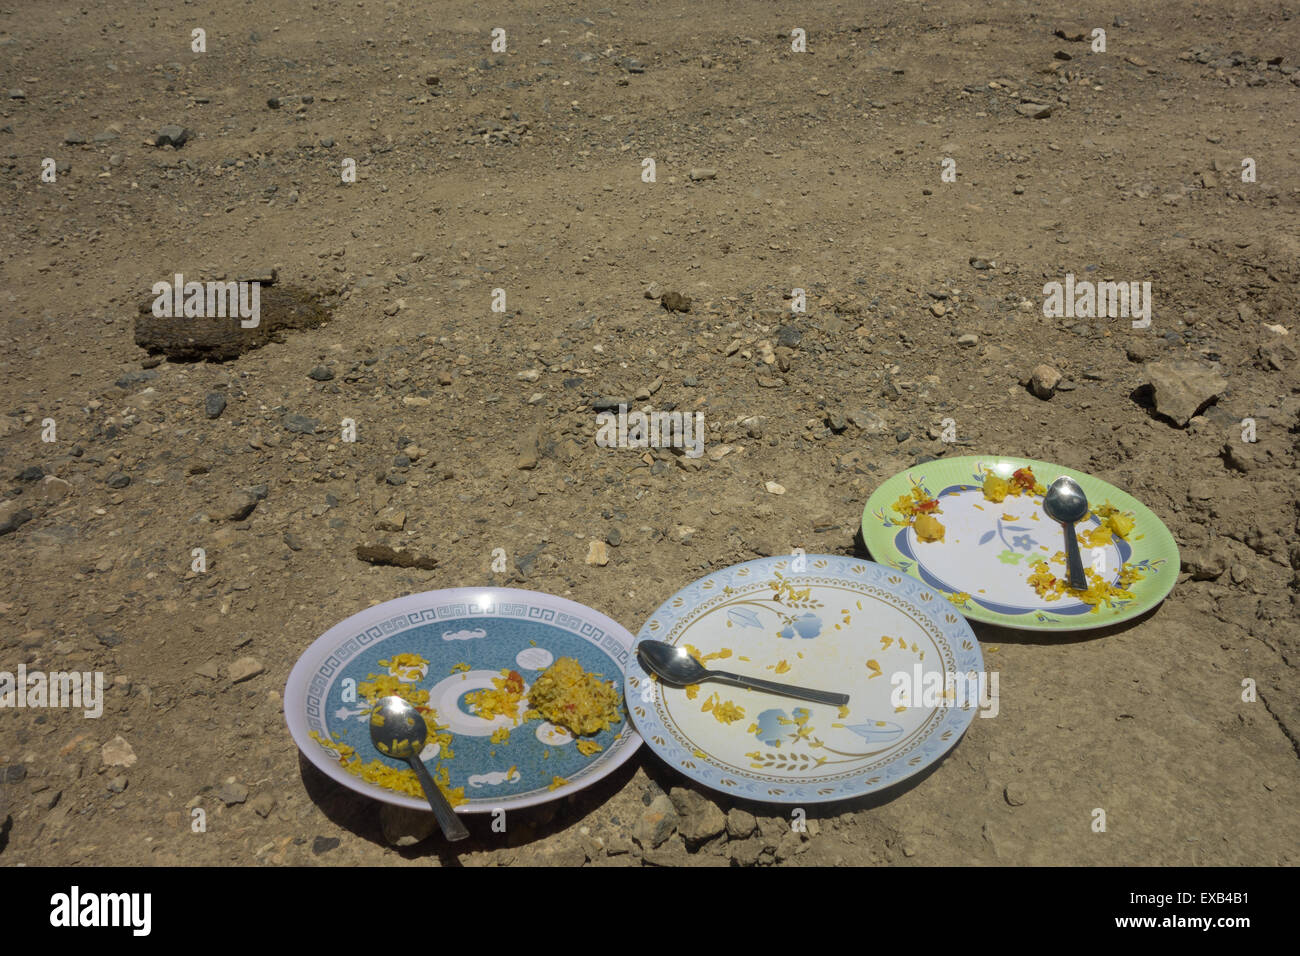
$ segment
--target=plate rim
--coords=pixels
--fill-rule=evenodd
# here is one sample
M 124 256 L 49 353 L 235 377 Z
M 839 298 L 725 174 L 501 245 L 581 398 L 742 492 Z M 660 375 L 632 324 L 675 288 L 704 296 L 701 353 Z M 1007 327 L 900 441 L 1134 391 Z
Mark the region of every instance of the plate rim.
M 882 786 L 869 787 L 848 793 L 841 792 L 846 782 L 842 782 L 833 793 L 819 794 L 815 784 L 783 781 L 780 785 L 787 790 L 779 797 L 730 790 L 683 767 L 675 766 L 642 732 L 630 703 L 632 691 L 627 685 L 633 663 L 641 674 L 645 673 L 634 653 L 624 678 L 624 697 L 629 702 L 628 714 L 649 751 L 672 770 L 696 784 L 743 802 L 761 803 L 774 806 L 805 804 L 822 804 L 849 801 L 884 792 L 943 762 L 966 736 L 978 715 L 976 708 L 970 710 L 968 719 L 941 754 L 931 761 Z M 636 643 L 649 639 L 660 639 L 648 631 L 648 626 L 662 608 L 666 607 L 685 591 L 712 577 L 741 568 L 789 560 L 792 555 L 776 555 L 757 558 L 713 570 L 683 585 L 656 606 L 637 632 Z M 910 581 L 912 585 L 924 588 L 926 584 L 886 564 L 854 555 L 818 553 L 801 555 L 810 564 L 819 559 L 866 565 L 882 576 L 890 574 L 900 575 Z M 945 601 L 956 616 L 954 626 L 963 628 L 982 670 L 987 666 L 980 641 L 967 620 L 955 605 Z M 927 613 L 925 607 L 908 599 L 919 612 Z
M 967 620 L 1010 630 L 1044 633 L 1067 633 L 1101 629 L 1132 622 L 1158 608 L 1169 595 L 1176 583 L 1181 563 L 1181 552 L 1177 540 L 1162 519 L 1138 497 L 1106 480 L 1081 469 L 1020 455 L 980 455 L 976 454 L 942 458 L 905 468 L 883 479 L 864 504 L 859 524 L 864 543 L 872 555 L 872 559 L 916 580 L 922 580 L 909 569 L 898 568 L 887 562 L 897 555 L 897 549 L 892 544 L 892 532 L 887 541 L 879 534 L 874 522 L 868 522 L 873 504 L 879 505 L 890 496 L 881 494 L 887 483 L 901 477 L 909 476 L 928 465 L 939 463 L 945 467 L 999 461 L 1012 461 L 1034 468 L 1060 469 L 1060 473 L 1098 483 L 1134 501 L 1157 521 L 1159 528 L 1156 533 L 1166 537 L 1171 556 L 1171 573 L 1142 601 L 1120 613 L 1092 620 L 1092 614 L 1081 615 L 1069 622 L 1040 623 L 1030 619 L 1022 622 L 1008 620 L 975 604 L 970 612 L 957 605 L 953 605 Z M 890 553 L 877 556 L 871 544 L 873 536 L 889 548 Z
M 471 597 L 478 599 L 486 594 L 507 599 L 513 597 L 578 614 L 598 625 L 608 634 L 626 635 L 630 661 L 634 652 L 635 636 L 625 627 L 600 611 L 568 598 L 542 591 L 498 586 L 461 586 L 417 592 L 369 606 L 336 623 L 310 643 L 300 654 L 286 679 L 283 702 L 285 720 L 295 746 L 320 771 L 353 792 L 382 802 L 413 809 L 429 810 L 427 801 L 387 790 L 350 774 L 319 744 L 309 736 L 302 711 L 306 696 L 306 679 L 320 661 L 311 659 L 314 651 L 318 657 L 327 643 L 331 649 L 338 640 L 378 613 L 385 618 L 403 612 L 432 595 L 439 595 L 449 601 Z M 454 808 L 458 814 L 492 813 L 495 809 L 518 810 L 543 804 L 579 792 L 611 775 L 636 753 L 643 742 L 624 700 L 626 732 L 632 735 L 620 754 L 614 756 L 596 777 L 568 783 L 546 793 L 500 801 L 494 806 L 461 805 Z M 621 677 L 625 683 L 626 667 Z

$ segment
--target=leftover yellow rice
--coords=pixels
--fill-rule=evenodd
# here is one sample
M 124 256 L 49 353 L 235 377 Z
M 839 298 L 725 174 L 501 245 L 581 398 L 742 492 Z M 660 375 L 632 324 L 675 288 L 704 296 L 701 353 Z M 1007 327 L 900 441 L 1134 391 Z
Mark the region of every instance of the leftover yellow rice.
M 519 705 L 524 700 L 525 688 L 523 678 L 517 671 L 502 669 L 501 677 L 493 678 L 493 687 L 470 692 L 466 695 L 465 700 L 475 711 L 478 717 L 489 720 L 498 717 L 508 717 L 516 727 L 520 722 Z
M 614 725 L 621 720 L 620 695 L 612 682 L 598 680 L 599 675 L 585 673 L 575 658 L 561 657 L 539 676 L 531 689 L 529 700 L 538 713 L 553 724 L 565 728 L 578 736 L 593 735 Z
M 313 730 L 309 733 L 320 745 L 334 752 L 346 771 L 368 782 L 412 797 L 424 798 L 423 790 L 413 770 L 406 768 L 393 768 L 378 760 L 364 763 L 351 746 L 333 741 Z M 463 787 L 451 788 L 447 767 L 439 763 L 430 774 L 453 807 L 467 802 Z
M 1137 568 L 1126 564 L 1120 569 L 1117 582 L 1110 583 L 1091 567 L 1084 567 L 1084 573 L 1089 586 L 1083 590 L 1070 587 L 1067 580 L 1052 573 L 1048 563 L 1040 560 L 1034 563 L 1028 582 L 1039 596 L 1048 601 L 1055 601 L 1067 594 L 1090 606 L 1094 614 L 1103 603 L 1112 607 L 1114 600 L 1133 600 L 1135 595 L 1127 588 L 1135 581 L 1142 580 L 1143 575 Z M 1058 551 L 1052 560 L 1064 565 L 1064 554 Z

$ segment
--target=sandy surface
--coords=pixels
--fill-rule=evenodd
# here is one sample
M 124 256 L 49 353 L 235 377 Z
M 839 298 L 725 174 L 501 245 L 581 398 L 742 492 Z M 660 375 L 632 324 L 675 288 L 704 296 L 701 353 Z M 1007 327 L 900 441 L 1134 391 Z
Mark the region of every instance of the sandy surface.
M 192 7 L 124 0 L 110 10 L 55 0 L 0 11 L 0 145 L 6 190 L 0 249 L 0 669 L 102 671 L 108 688 L 100 719 L 63 709 L 0 712 L 0 862 L 12 864 L 719 864 L 1290 864 L 1300 841 L 1297 579 L 1297 203 L 1300 23 L 1283 3 L 1102 5 L 1046 9 L 1018 3 L 803 4 L 777 15 L 768 3 L 442 4 L 265 2 Z M 378 806 L 334 785 L 302 760 L 284 725 L 280 692 L 297 655 L 331 625 L 372 603 L 431 588 L 498 583 L 564 594 L 637 629 L 663 598 L 711 569 L 793 549 L 867 556 L 856 536 L 862 506 L 876 485 L 923 455 L 1020 454 L 1084 469 L 1135 494 L 1169 526 L 1183 551 L 1184 574 L 1157 612 L 1122 629 L 1065 638 L 975 627 L 1001 683 L 1001 714 L 978 721 L 941 765 L 885 798 L 809 811 L 808 832 L 792 832 L 788 810 L 703 800 L 647 751 L 582 796 L 514 817 L 503 836 L 475 817 L 467 844 L 389 847 Z M 160 279 L 267 276 L 330 300 L 333 317 L 224 362 L 162 360 L 136 344 L 137 305 Z M 705 412 L 714 459 L 596 447 L 594 402 L 640 394 L 656 407 Z M 1152 283 L 1152 322 L 1043 316 L 1044 284 L 1067 276 Z M 1179 360 L 1222 376 L 1185 428 L 1155 413 L 1143 387 Z M 432 569 L 375 566 L 356 557 L 357 544 L 398 546 L 438 560 Z M 1062 377 L 1049 400 L 1021 384 L 1042 363 Z M 651 282 L 693 301 L 680 313 L 642 295 Z M 590 541 L 616 532 L 606 566 L 586 563 Z M 190 131 L 181 149 L 153 144 L 168 123 Z M 1097 27 L 1106 29 L 1106 53 L 1071 38 Z M 807 53 L 791 51 L 792 28 L 807 30 Z M 953 419 L 959 446 L 941 441 L 942 419 Z M 793 289 L 807 290 L 807 312 L 790 311 Z M 357 442 L 339 441 L 343 418 L 357 423 Z M 206 53 L 191 52 L 193 28 L 206 30 Z

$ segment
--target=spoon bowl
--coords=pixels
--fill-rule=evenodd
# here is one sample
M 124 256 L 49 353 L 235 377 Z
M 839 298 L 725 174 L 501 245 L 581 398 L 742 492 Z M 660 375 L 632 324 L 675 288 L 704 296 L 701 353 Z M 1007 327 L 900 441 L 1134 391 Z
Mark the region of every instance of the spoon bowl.
M 1075 480 L 1068 476 L 1060 476 L 1049 487 L 1043 503 L 1044 511 L 1048 517 L 1062 524 L 1065 536 L 1068 581 L 1071 588 L 1084 589 L 1088 587 L 1074 525 L 1088 514 L 1089 508 L 1085 493 Z
M 675 647 L 664 642 L 651 640 L 644 640 L 637 645 L 638 655 L 646 669 L 654 673 L 667 682 L 682 685 L 697 683 L 708 679 L 710 672 L 691 656 L 684 647 Z
M 407 761 L 415 772 L 444 836 L 450 841 L 465 839 L 470 834 L 436 783 L 432 779 L 420 757 L 428 737 L 427 725 L 423 717 L 413 705 L 398 696 L 382 698 L 371 713 L 369 724 L 372 743 L 381 754 L 396 759 Z

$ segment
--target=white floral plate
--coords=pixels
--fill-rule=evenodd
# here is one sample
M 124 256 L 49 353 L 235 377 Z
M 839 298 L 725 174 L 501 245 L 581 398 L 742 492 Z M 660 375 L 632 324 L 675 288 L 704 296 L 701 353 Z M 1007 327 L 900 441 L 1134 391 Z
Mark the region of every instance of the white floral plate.
M 862 515 L 862 536 L 873 558 L 922 581 L 953 601 L 967 618 L 1017 629 L 1075 631 L 1112 625 L 1134 619 L 1161 603 L 1173 586 L 1180 567 L 1179 550 L 1170 532 L 1156 515 L 1128 493 L 1086 473 L 1047 462 L 1010 456 L 966 456 L 929 461 L 889 478 L 869 498 Z M 1133 517 L 1136 524 L 1126 539 L 1112 533 L 1103 544 L 1080 547 L 1084 564 L 1106 582 L 1119 587 L 1123 571 L 1139 576 L 1119 594 L 1089 604 L 1070 593 L 1040 595 L 1030 581 L 1039 561 L 1047 562 L 1049 573 L 1064 577 L 1063 527 L 1043 514 L 1041 496 L 1028 494 L 995 503 L 986 500 L 980 486 L 989 473 L 1006 478 L 1027 467 L 1044 487 L 1061 475 L 1069 475 L 1082 487 L 1093 509 L 1108 503 Z M 946 529 L 943 541 L 919 541 L 914 529 L 902 523 L 893 504 L 915 488 L 939 503 L 938 519 Z M 1093 533 L 1102 520 L 1092 512 L 1076 526 L 1078 532 Z
M 996 687 L 983 681 L 983 658 L 978 643 L 963 616 L 935 590 L 893 569 L 859 559 L 829 555 L 759 559 L 714 572 L 679 591 L 652 614 L 636 636 L 693 648 L 708 667 L 849 695 L 849 705 L 840 709 L 712 682 L 684 689 L 651 680 L 634 655 L 626 667 L 625 697 L 635 725 L 650 748 L 675 769 L 699 783 L 740 798 L 782 804 L 818 803 L 855 797 L 896 784 L 938 760 L 957 743 L 981 705 L 979 686 L 990 704 Z

